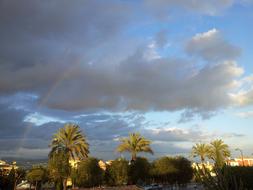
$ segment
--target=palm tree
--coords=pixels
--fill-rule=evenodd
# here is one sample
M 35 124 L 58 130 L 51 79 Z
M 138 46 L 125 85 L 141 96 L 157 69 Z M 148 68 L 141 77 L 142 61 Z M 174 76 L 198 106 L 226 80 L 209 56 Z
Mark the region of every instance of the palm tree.
M 153 154 L 153 152 L 150 146 L 151 142 L 151 141 L 146 139 L 143 137 L 138 133 L 133 133 L 128 135 L 130 136 L 127 138 L 123 138 L 119 141 L 121 141 L 121 144 L 117 147 L 117 151 L 121 153 L 122 152 L 130 152 L 131 154 L 131 160 L 134 161 L 135 161 L 137 157 L 137 153 L 142 152 L 150 153 Z
M 50 147 L 52 148 L 50 154 L 49 152 L 49 157 L 53 157 L 51 156 L 56 153 L 64 153 L 68 161 L 68 163 L 70 159 L 77 160 L 75 159 L 80 159 L 80 160 L 85 158 L 88 157 L 89 151 L 89 145 L 86 141 L 86 138 L 82 133 L 79 126 L 74 124 L 68 123 L 70 124 L 65 124 L 65 126 L 64 127 L 59 129 L 58 131 L 53 137 Z M 66 188 L 66 180 L 65 178 L 63 182 L 64 188 L 65 190 Z
M 202 165 L 204 162 L 206 157 L 208 157 L 210 153 L 210 146 L 204 143 L 197 143 L 196 145 L 192 147 L 192 153 L 191 153 L 193 157 L 198 157 L 199 155 Z
M 228 145 L 224 143 L 221 139 L 219 139 L 212 141 L 210 144 L 210 153 L 209 158 L 215 161 L 215 166 L 219 168 L 221 168 L 224 164 L 226 160 L 230 155 L 230 153 Z
M 57 133 L 53 136 L 53 139 L 50 146 L 52 147 L 51 153 L 57 152 L 60 151 L 64 151 L 69 158 L 74 160 L 78 159 L 82 159 L 88 157 L 89 151 L 89 145 L 86 141 L 85 137 L 82 133 L 79 126 L 74 124 L 68 123 L 70 124 L 65 124 L 65 126 L 64 127 L 59 129 Z

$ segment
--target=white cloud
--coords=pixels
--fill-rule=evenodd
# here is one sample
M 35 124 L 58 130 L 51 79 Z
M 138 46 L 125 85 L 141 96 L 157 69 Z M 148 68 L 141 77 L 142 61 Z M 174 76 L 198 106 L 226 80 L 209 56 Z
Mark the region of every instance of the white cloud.
M 226 41 L 218 30 L 214 28 L 206 32 L 197 34 L 191 39 L 187 43 L 185 48 L 187 53 L 191 55 L 200 57 L 207 61 L 212 62 L 228 60 L 233 60 L 239 56 L 241 51 L 240 48 L 237 47 L 231 44 L 227 41 Z
M 246 112 L 242 112 L 236 113 L 236 116 L 243 118 L 252 118 L 253 116 L 253 111 L 244 111 Z
M 237 83 L 238 85 L 235 91 L 230 94 L 231 98 L 232 98 L 235 105 L 236 106 L 243 106 L 252 105 L 253 103 L 253 76 L 251 75 L 249 76 L 247 76 L 239 80 L 238 81 Z

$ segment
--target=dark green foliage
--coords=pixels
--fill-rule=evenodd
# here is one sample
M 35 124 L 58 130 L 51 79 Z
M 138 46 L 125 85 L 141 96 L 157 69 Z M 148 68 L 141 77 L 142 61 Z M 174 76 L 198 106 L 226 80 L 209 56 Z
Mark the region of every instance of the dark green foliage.
M 8 175 L 7 178 L 8 184 L 6 190 L 11 189 L 9 190 L 15 189 L 13 188 L 17 186 L 16 185 L 20 183 L 25 177 L 25 170 L 22 168 L 14 169 L 13 167 L 12 169 Z
M 70 175 L 73 186 L 74 188 L 76 186 L 78 178 L 78 175 L 77 168 L 71 168 L 71 174 Z
M 8 184 L 6 189 L 12 190 L 13 188 L 14 190 L 15 180 L 15 171 L 13 167 L 7 177 Z
M 48 181 L 48 172 L 46 168 L 41 166 L 35 166 L 27 173 L 26 177 L 29 182 L 35 186 L 35 189 L 40 189 L 42 184 Z
M 235 177 L 237 181 L 241 181 L 241 184 L 242 182 L 244 188 L 247 189 L 251 189 L 249 190 L 253 189 L 253 167 L 247 167 L 238 166 L 234 167 L 228 167 L 229 172 L 231 172 Z
M 137 157 L 137 158 L 134 162 L 133 160 L 129 166 L 129 180 L 131 184 L 141 184 L 145 183 L 149 181 L 149 178 L 150 164 L 146 158 Z
M 187 183 L 192 179 L 193 175 L 193 170 L 191 167 L 191 162 L 185 158 L 181 157 L 163 157 L 154 161 L 152 165 L 151 174 L 152 178 L 154 182 L 174 184 L 174 183 L 183 184 Z
M 160 183 L 173 183 L 175 179 L 174 178 L 175 174 L 177 171 L 173 163 L 173 159 L 169 157 L 163 157 L 158 159 L 153 162 L 151 171 L 151 175 L 154 181 Z
M 131 153 L 131 159 L 132 161 L 136 160 L 137 156 L 137 155 L 139 152 L 143 152 L 153 154 L 153 151 L 150 146 L 151 142 L 151 141 L 142 136 L 138 133 L 131 133 L 128 138 L 124 138 L 120 139 L 121 143 L 117 148 L 117 151 L 121 153 L 123 152 L 127 152 Z
M 99 167 L 98 160 L 99 159 L 93 158 L 88 158 L 82 161 L 81 161 L 77 170 L 77 178 L 76 182 L 79 187 L 92 187 L 101 185 L 103 180 L 103 170 Z
M 0 170 L 0 189 L 7 189 L 8 183 L 8 177 L 7 179 L 8 176 L 4 171 Z
M 241 179 L 240 178 L 236 178 L 236 176 L 231 167 L 224 166 L 222 169 L 215 167 L 212 173 L 204 167 L 201 170 L 199 167 L 195 174 L 197 179 L 203 184 L 206 190 L 247 190 L 247 188 L 245 188 Z M 215 175 L 210 175 L 213 173 Z
M 63 152 L 59 151 L 59 152 L 51 154 L 49 158 L 48 165 L 49 176 L 51 180 L 56 184 L 54 185 L 60 189 L 61 189 L 62 183 L 67 180 L 68 176 L 70 175 L 71 169 L 68 156 Z
M 0 189 L 9 190 L 13 190 L 14 185 L 14 181 L 15 177 L 14 169 L 13 169 L 9 172 L 11 173 L 7 173 L 3 171 L 0 171 Z
M 105 173 L 105 180 L 106 184 L 111 185 L 123 185 L 128 183 L 128 178 L 129 164 L 127 160 L 123 159 L 117 159 L 112 162 L 111 165 L 107 165 L 107 167 Z
M 191 162 L 187 159 L 183 157 L 176 157 L 174 161 L 174 165 L 177 170 L 176 175 L 176 181 L 180 184 L 185 184 L 191 181 L 193 177 L 193 170 L 191 166 Z

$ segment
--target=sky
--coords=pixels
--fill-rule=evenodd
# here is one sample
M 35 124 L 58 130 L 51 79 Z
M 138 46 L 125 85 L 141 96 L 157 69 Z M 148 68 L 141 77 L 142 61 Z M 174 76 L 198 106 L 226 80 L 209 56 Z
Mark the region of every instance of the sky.
M 253 150 L 253 41 L 253 0 L 247 0 L 79 0 L 42 0 L 0 0 L 0 157 L 37 158 L 46 158 L 50 149 L 49 145 L 54 133 L 66 123 L 75 123 L 80 126 L 90 145 L 90 155 L 106 160 L 122 156 L 127 158 L 128 154 L 120 154 L 115 151 L 121 137 L 126 137 L 129 133 L 138 132 L 152 141 L 153 155 L 148 155 L 150 159 L 168 155 L 182 155 L 188 157 L 192 146 L 200 141 L 205 143 L 221 138 L 229 145 L 233 156 L 239 156 L 238 148 L 242 149 L 246 156 L 252 156 Z

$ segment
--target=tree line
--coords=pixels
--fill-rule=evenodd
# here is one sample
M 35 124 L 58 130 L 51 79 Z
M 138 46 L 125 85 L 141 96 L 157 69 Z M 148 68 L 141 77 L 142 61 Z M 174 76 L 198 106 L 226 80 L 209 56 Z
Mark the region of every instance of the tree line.
M 143 152 L 152 154 L 154 153 L 151 147 L 151 141 L 145 138 L 138 133 L 129 134 L 129 137 L 120 139 L 120 143 L 116 150 L 121 153 L 124 152 L 128 152 L 132 155 L 130 161 L 120 158 L 114 160 L 109 164 L 107 164 L 105 170 L 101 169 L 98 163 L 99 159 L 88 157 L 89 151 L 89 145 L 87 142 L 86 137 L 82 133 L 79 126 L 71 124 L 67 124 L 55 134 L 50 145 L 51 151 L 49 154 L 48 170 L 49 178 L 52 179 L 57 189 L 66 189 L 67 183 L 67 179 L 71 177 L 73 186 L 84 187 L 91 187 L 103 185 L 108 185 L 113 186 L 117 185 L 149 183 L 154 182 L 159 182 L 171 184 L 175 183 L 179 183 L 181 184 L 189 182 L 192 178 L 193 172 L 191 166 L 191 162 L 185 158 L 181 157 L 177 157 L 173 158 L 165 157 L 160 158 L 152 162 L 150 162 L 145 158 L 138 157 L 138 153 Z M 69 162 L 71 160 L 81 160 L 77 167 L 70 167 Z
M 78 125 L 70 123 L 59 129 L 56 134 L 53 135 L 50 145 L 51 150 L 48 156 L 48 163 L 46 167 L 42 166 L 35 166 L 27 172 L 15 171 L 12 175 L 16 175 L 20 172 L 20 176 L 24 177 L 37 189 L 35 190 L 41 189 L 42 185 L 48 183 L 53 184 L 55 189 L 60 190 L 66 190 L 68 178 L 72 180 L 72 186 L 83 187 L 92 187 L 104 185 L 112 186 L 130 184 L 148 184 L 152 183 L 173 184 L 186 184 L 192 180 L 194 171 L 191 166 L 191 162 L 187 159 L 181 156 L 175 157 L 161 157 L 150 163 L 146 158 L 138 157 L 138 153 L 142 152 L 154 154 L 153 150 L 151 148 L 151 141 L 145 138 L 138 133 L 129 134 L 129 137 L 120 139 L 120 143 L 116 149 L 119 153 L 128 152 L 131 154 L 131 161 L 122 158 L 114 159 L 111 163 L 106 165 L 106 170 L 102 169 L 99 165 L 99 161 L 97 158 L 89 157 L 89 145 L 85 136 Z M 209 144 L 197 143 L 192 149 L 192 156 L 197 157 L 198 155 L 203 165 L 206 158 L 212 159 L 217 167 L 222 167 L 230 153 L 226 144 L 221 140 L 215 140 Z M 70 165 L 70 160 L 81 161 L 74 167 Z M 9 187 L 3 189 L 15 189 L 15 184 Z

